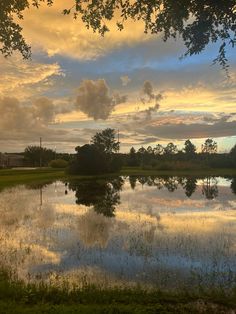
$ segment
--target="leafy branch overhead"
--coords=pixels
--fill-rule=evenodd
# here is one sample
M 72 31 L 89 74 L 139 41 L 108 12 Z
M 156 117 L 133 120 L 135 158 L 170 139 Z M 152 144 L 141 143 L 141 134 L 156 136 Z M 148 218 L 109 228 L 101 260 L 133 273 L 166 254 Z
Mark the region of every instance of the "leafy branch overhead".
M 125 21 L 130 20 L 136 21 L 141 20 L 144 24 L 144 33 L 161 34 L 164 41 L 170 38 L 181 37 L 186 47 L 185 57 L 200 53 L 205 49 L 208 44 L 219 42 L 219 51 L 214 61 L 219 63 L 226 71 L 228 67 L 228 62 L 226 54 L 227 45 L 234 47 L 236 40 L 236 0 L 141 0 L 137 1 L 127 0 L 75 0 L 74 5 L 70 8 L 65 8 L 62 13 L 66 15 L 71 14 L 75 19 L 79 19 L 87 28 L 91 28 L 95 32 L 99 32 L 103 37 L 109 30 L 108 22 L 112 20 L 116 20 L 118 30 L 122 31 L 125 27 Z M 49 6 L 53 5 L 54 0 L 1 0 L 0 5 L 0 48 L 3 55 L 8 56 L 15 51 L 19 51 L 24 58 L 29 58 L 31 53 L 29 45 L 25 41 L 22 35 L 22 28 L 14 20 L 14 15 L 21 19 L 23 18 L 23 11 L 31 5 L 39 7 L 42 2 L 46 2 Z

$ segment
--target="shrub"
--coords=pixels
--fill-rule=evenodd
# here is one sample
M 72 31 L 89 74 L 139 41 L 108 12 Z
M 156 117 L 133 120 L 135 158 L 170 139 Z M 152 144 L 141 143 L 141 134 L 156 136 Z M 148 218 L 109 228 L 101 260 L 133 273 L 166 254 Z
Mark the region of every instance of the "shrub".
M 66 168 L 68 166 L 68 162 L 62 159 L 54 159 L 56 160 L 52 160 L 49 165 L 50 167 L 55 168 Z

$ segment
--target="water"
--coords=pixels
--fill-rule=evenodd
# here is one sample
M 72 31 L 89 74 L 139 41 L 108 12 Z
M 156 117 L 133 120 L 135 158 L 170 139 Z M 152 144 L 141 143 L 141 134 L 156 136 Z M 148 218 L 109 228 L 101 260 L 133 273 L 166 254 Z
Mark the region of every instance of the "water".
M 212 178 L 156 177 L 117 177 L 106 180 L 90 181 L 56 182 L 43 186 L 21 186 L 4 190 L 0 194 L 0 264 L 9 269 L 18 277 L 26 281 L 43 281 L 55 285 L 66 283 L 80 287 L 92 283 L 103 287 L 118 286 L 134 286 L 138 284 L 147 287 L 156 287 L 170 289 L 178 287 L 184 287 L 215 286 L 230 289 L 234 287 L 236 282 L 236 178 Z

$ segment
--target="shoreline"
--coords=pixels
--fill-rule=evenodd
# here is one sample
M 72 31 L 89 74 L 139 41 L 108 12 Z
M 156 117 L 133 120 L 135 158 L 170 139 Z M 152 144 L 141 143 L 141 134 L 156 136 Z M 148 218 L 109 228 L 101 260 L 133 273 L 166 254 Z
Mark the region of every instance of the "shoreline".
M 0 169 L 0 190 L 4 188 L 24 184 L 36 183 L 40 184 L 49 183 L 56 180 L 85 180 L 96 179 L 96 180 L 108 178 L 116 176 L 180 176 L 184 176 L 186 177 L 191 176 L 196 177 L 215 176 L 236 177 L 236 169 L 227 168 L 225 169 L 221 168 L 217 169 L 202 169 L 186 170 L 182 169 L 176 170 L 168 170 L 146 169 L 137 168 L 125 167 L 120 172 L 108 174 L 96 175 L 70 175 L 66 174 L 64 169 L 58 169 L 46 168 L 38 169 L 40 168 L 24 169 Z

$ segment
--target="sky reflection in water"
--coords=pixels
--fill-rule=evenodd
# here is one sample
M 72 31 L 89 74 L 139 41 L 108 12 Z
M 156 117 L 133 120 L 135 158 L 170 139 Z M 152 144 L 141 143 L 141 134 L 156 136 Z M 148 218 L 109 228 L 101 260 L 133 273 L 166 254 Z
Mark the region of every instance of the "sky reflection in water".
M 181 285 L 194 286 L 201 284 L 222 285 L 229 288 L 234 285 L 236 273 L 236 179 L 212 178 L 200 178 L 129 177 L 125 178 L 118 177 L 108 180 L 91 181 L 57 182 L 45 186 L 17 187 L 0 192 L 0 263 L 14 270 L 19 277 L 25 280 L 43 280 L 58 285 L 64 280 L 82 285 L 90 282 L 105 286 L 116 285 L 133 285 L 137 283 L 168 288 L 174 288 Z

